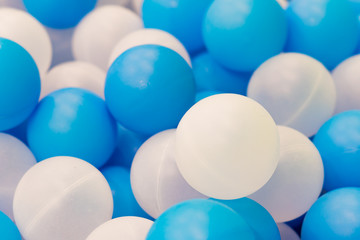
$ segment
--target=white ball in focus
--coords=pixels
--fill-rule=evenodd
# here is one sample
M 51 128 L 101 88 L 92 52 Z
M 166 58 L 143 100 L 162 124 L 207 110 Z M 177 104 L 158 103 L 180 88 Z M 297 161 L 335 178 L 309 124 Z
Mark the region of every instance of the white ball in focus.
M 279 223 L 278 226 L 280 232 L 281 240 L 300 240 L 300 238 L 296 232 L 290 227 L 287 225 L 283 223 Z

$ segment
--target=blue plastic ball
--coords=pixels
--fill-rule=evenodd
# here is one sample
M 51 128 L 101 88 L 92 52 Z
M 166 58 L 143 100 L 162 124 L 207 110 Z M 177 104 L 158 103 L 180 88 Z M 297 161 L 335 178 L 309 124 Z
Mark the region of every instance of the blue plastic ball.
M 253 231 L 243 218 L 230 208 L 223 204 L 212 200 L 189 200 L 176 205 L 170 208 L 161 215 L 154 223 L 147 236 L 146 240 L 188 240 L 192 239 L 201 240 L 217 240 L 221 239 L 232 240 L 238 239 L 247 240 L 255 240 L 256 238 Z
M 2 212 L 0 210 L 0 239 L 3 240 L 20 240 L 22 239 L 19 231 L 15 224 L 12 221 L 9 217 Z
M 237 71 L 252 72 L 262 63 L 268 59 L 280 53 L 284 47 L 287 35 L 287 26 L 285 12 L 281 6 L 274 0 L 258 1 L 260 0 L 215 0 L 209 9 L 204 20 L 203 30 L 203 34 L 206 46 L 211 55 L 220 63 L 227 68 Z
M 186 48 L 191 53 L 196 52 L 205 48 L 202 35 L 202 24 L 204 16 L 208 8 L 213 1 L 214 0 L 170 0 L 172 1 L 164 0 L 145 0 L 143 4 L 142 13 L 145 28 L 157 28 L 169 32 L 181 41 Z
M 30 115 L 37 105 L 40 94 L 40 78 L 37 66 L 30 54 L 22 47 L 16 43 L 8 39 L 0 38 L 0 131 L 8 130 L 15 127 L 24 121 Z
M 196 56 L 192 61 L 197 90 L 200 91 L 217 91 L 225 93 L 235 93 L 237 94 L 246 95 L 247 86 L 251 76 L 251 73 L 236 72 L 226 69 L 216 62 L 207 51 Z
M 213 91 L 199 91 L 201 92 L 197 92 L 195 101 L 196 103 L 202 100 L 203 99 L 213 95 L 220 94 L 223 92 Z
M 287 9 L 287 17 L 289 25 L 289 35 L 286 48 L 286 51 L 303 53 L 315 58 L 324 64 L 328 69 L 332 69 L 344 60 L 352 55 L 357 47 L 359 36 L 359 20 L 348 1 L 340 0 L 292 0 Z
M 133 216 L 142 217 L 150 219 L 152 218 L 147 214 L 144 211 L 139 205 L 136 200 L 134 196 L 131 188 L 130 177 L 130 171 L 125 168 L 117 166 L 113 166 L 111 167 L 106 167 L 101 170 L 102 173 L 108 182 L 112 192 L 114 203 L 114 207 L 113 218 L 121 217 L 126 216 Z
M 360 171 L 360 110 L 353 110 L 351 111 L 344 112 L 334 116 L 323 125 L 315 136 L 313 141 L 320 153 L 323 161 L 325 178 L 324 181 L 324 190 L 329 191 L 337 188 L 346 187 L 360 187 L 360 179 L 359 175 Z
M 102 166 L 110 157 L 115 147 L 116 141 L 116 122 L 107 110 L 105 103 L 101 98 L 89 91 L 78 88 L 68 88 L 56 91 L 47 96 L 41 101 L 29 120 L 27 131 L 27 138 L 29 146 L 38 161 L 57 156 L 70 156 L 82 159 L 92 164 L 96 167 Z
M 70 28 L 76 26 L 84 16 L 94 8 L 98 0 L 23 0 L 24 5 L 28 12 L 36 18 L 43 24 L 49 27 L 61 29 L 66 28 Z
M 279 230 L 275 221 L 268 211 L 263 207 L 255 201 L 248 198 L 241 198 L 234 200 L 214 200 L 226 205 L 232 209 L 245 219 L 245 220 L 250 226 L 253 230 L 258 240 L 280 240 L 280 234 Z
M 356 240 L 360 239 L 360 188 L 342 188 L 330 192 L 322 196 L 315 202 L 306 215 L 302 226 L 301 237 L 302 240 L 328 240 L 332 239 L 341 240 Z
M 111 66 L 107 74 L 105 89 L 105 97 L 108 108 L 119 123 L 128 129 L 146 135 L 152 135 L 165 129 L 175 128 L 182 117 L 189 108 L 193 105 L 195 98 L 195 85 L 192 70 L 184 59 L 177 53 L 165 47 L 154 45 L 144 45 L 129 49 L 117 58 Z

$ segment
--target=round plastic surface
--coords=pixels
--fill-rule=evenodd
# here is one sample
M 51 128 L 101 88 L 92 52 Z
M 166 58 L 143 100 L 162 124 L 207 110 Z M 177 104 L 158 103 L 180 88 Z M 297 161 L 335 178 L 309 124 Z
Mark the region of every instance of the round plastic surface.
M 20 9 L 24 9 L 24 7 L 22 1 L 23 0 L 0 0 L 0 6 L 3 7 L 8 7 Z
M 128 240 L 144 240 L 147 234 L 153 223 L 153 222 L 147 219 L 136 217 L 123 217 L 119 218 L 113 219 L 103 224 L 94 230 L 85 240 L 117 240 L 121 239 Z
M 104 176 L 109 184 L 112 191 L 114 203 L 114 207 L 113 218 L 121 217 L 126 216 L 134 216 L 150 218 L 142 209 L 137 202 L 135 198 L 131 188 L 130 177 L 130 171 L 125 168 L 117 166 L 112 166 L 110 167 L 104 167 L 101 171 Z
M 335 113 L 343 112 L 348 110 L 359 109 L 360 111 L 360 82 L 357 77 L 360 73 L 360 71 L 358 67 L 360 63 L 360 55 L 356 55 L 346 60 L 339 65 L 333 70 L 332 75 L 335 83 L 337 95 L 337 100 L 336 104 Z
M 42 80 L 41 99 L 51 93 L 57 90 L 65 88 L 73 87 L 86 89 L 96 94 L 100 97 L 104 99 L 104 91 L 106 75 L 104 71 L 98 67 L 90 63 L 86 62 L 76 61 L 68 62 L 56 66 L 49 71 Z
M 174 146 L 173 142 L 175 135 L 175 129 L 172 130 L 167 130 L 159 133 L 147 140 L 140 148 L 135 156 L 131 170 L 131 185 L 137 201 L 144 210 L 150 215 L 155 218 L 159 217 L 162 213 L 170 207 L 185 200 L 197 198 L 207 198 L 199 193 L 187 184 L 177 168 L 174 156 Z
M 287 0 L 277 0 L 277 1 L 283 9 L 286 9 L 288 6 L 289 5 L 289 1 Z
M 19 231 L 16 226 L 7 215 L 0 211 L 0 238 L 3 240 L 20 240 L 22 239 Z
M 278 226 L 280 232 L 281 238 L 281 240 L 300 240 L 300 238 L 296 232 L 290 227 L 287 225 L 283 223 L 279 223 Z
M 36 18 L 43 24 L 49 27 L 56 28 L 68 28 L 73 27 L 78 24 L 81 19 L 96 6 L 97 0 L 50 0 L 52 1 L 44 0 L 22 0 L 28 12 Z
M 270 179 L 276 168 L 279 158 L 279 138 L 277 128 L 269 113 L 258 103 L 246 97 L 235 94 L 218 94 L 207 98 L 195 104 L 184 116 L 179 124 L 176 134 L 176 161 L 181 173 L 190 186 L 205 195 L 220 199 L 234 199 L 246 196 L 258 190 Z
M 318 151 L 312 142 L 305 136 L 296 130 L 283 126 L 279 126 L 280 146 L 280 158 L 278 166 L 270 180 L 259 190 L 248 197 L 256 201 L 266 208 L 274 218 L 276 222 L 284 222 L 292 220 L 304 214 L 318 198 L 322 189 L 324 178 L 324 170 L 322 160 Z
M 270 59 L 261 65 L 254 73 L 250 80 L 247 92 L 247 96 L 257 101 L 267 109 L 277 124 L 288 126 L 297 130 L 309 137 L 315 134 L 324 122 L 331 117 L 335 109 L 336 97 L 336 91 L 334 82 L 330 74 L 322 64 L 316 60 L 306 55 L 295 53 L 281 54 Z
M 191 67 L 191 62 L 190 57 L 187 51 L 180 41 L 170 34 L 164 31 L 156 29 L 141 29 L 131 33 L 127 35 L 116 45 L 112 51 L 109 61 L 109 67 L 113 63 L 115 59 L 127 50 L 133 47 L 144 45 L 158 45 L 169 48 L 176 52 L 184 58 L 188 63 Z
M 279 54 L 283 49 L 287 36 L 287 26 L 285 12 L 279 4 L 274 0 L 261 1 L 253 0 L 246 0 L 242 1 L 234 0 L 215 0 L 209 9 L 204 20 L 203 29 L 203 34 L 206 46 L 212 56 L 220 63 L 224 66 L 232 70 L 249 72 L 254 70 L 263 62 L 269 58 Z
M 91 232 L 95 228 L 101 224 L 111 219 L 113 211 L 113 202 L 110 187 L 101 173 L 90 164 L 77 158 L 67 157 L 54 157 L 41 162 L 32 167 L 23 177 L 16 189 L 14 200 L 14 214 L 17 225 L 23 237 L 28 240 L 46 240 L 50 239 L 55 240 L 74 240 L 85 239 Z
M 130 130 L 147 135 L 152 135 L 165 129 L 175 128 L 183 115 L 192 105 L 195 99 L 195 86 L 192 71 L 190 67 L 182 57 L 172 50 L 161 46 L 151 45 L 145 45 L 136 47 L 130 49 L 117 58 L 108 71 L 105 87 L 105 96 L 107 105 L 109 109 L 118 122 Z
M 15 42 L 0 37 L 0 131 L 8 130 L 18 125 L 28 117 L 37 105 L 40 93 L 40 76 L 36 64 L 33 59 L 27 51 Z M 1 20 L 1 8 L 0 10 L 0 22 Z
M 33 152 L 38 161 L 51 157 L 58 156 L 71 156 L 80 158 L 92 164 L 96 167 L 100 167 L 108 160 L 114 150 L 116 142 L 116 122 L 110 114 L 107 109 L 104 101 L 94 94 L 86 90 L 73 88 L 59 90 L 50 94 L 42 100 L 29 120 L 27 132 L 27 137 L 30 148 Z
M 174 206 L 162 214 L 154 223 L 150 230 L 146 240 L 164 240 L 168 239 L 177 240 L 187 240 L 191 239 L 204 240 L 217 240 L 219 239 L 236 240 L 240 239 L 245 240 L 254 240 L 256 239 L 253 231 L 243 218 L 227 206 L 212 200 L 189 200 Z
M 0 133 L 0 197 L 0 212 L 2 212 L 12 219 L 13 219 L 13 198 L 15 191 L 17 185 L 21 178 L 29 168 L 33 166 L 36 162 L 35 158 L 27 146 L 13 136 L 4 133 Z
M 324 190 L 329 191 L 337 188 L 346 187 L 360 187 L 359 170 L 360 172 L 360 110 L 354 110 L 341 113 L 328 120 L 320 129 L 313 141 L 315 145 L 318 149 L 322 157 L 325 171 Z
M 132 8 L 138 15 L 142 16 L 142 8 L 144 0 L 131 0 L 131 4 Z
M 315 58 L 323 63 L 328 69 L 332 69 L 355 52 L 359 38 L 359 19 L 351 7 L 348 1 L 330 0 L 292 0 L 287 9 L 287 16 L 289 27 L 289 33 L 286 47 L 286 51 L 291 52 L 298 52 L 306 54 Z
M 0 8 L 0 37 L 6 38 L 16 42 L 26 49 L 30 53 L 34 59 L 38 67 L 41 74 L 43 74 L 47 71 L 50 66 L 52 57 L 52 47 L 50 39 L 48 34 L 43 26 L 33 17 L 29 14 L 21 10 L 10 8 Z
M 203 99 L 213 95 L 220 94 L 222 94 L 222 92 L 212 91 L 199 91 L 201 92 L 197 92 L 195 101 L 196 103 L 202 100 Z
M 242 217 L 249 225 L 253 230 L 257 238 L 263 240 L 282 240 L 280 237 L 279 231 L 275 222 L 272 217 L 266 209 L 256 202 L 248 198 L 240 198 L 242 199 L 230 200 L 219 200 L 213 199 L 226 205 L 232 209 Z
M 130 7 L 131 5 L 131 0 L 98 0 L 97 3 L 97 8 L 98 6 L 107 5 L 118 5 L 126 7 Z
M 86 15 L 77 26 L 74 33 L 72 41 L 72 47 L 74 58 L 77 60 L 91 62 L 106 71 L 108 67 L 108 63 L 112 50 L 115 46 L 123 37 L 132 32 L 140 29 L 144 26 L 140 17 L 130 10 L 121 6 L 113 5 L 106 5 L 98 8 Z
M 323 240 L 327 239 L 348 240 L 355 240 L 360 239 L 360 188 L 342 188 L 330 192 L 322 196 L 310 209 L 305 217 L 301 233 L 301 240 Z

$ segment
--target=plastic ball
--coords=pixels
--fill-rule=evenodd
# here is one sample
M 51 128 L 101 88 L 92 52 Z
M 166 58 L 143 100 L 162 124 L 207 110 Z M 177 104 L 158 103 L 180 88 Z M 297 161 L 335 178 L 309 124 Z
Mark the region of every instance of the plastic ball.
M 131 0 L 131 4 L 132 8 L 138 15 L 142 16 L 142 9 L 144 0 Z
M 119 218 L 113 219 L 103 224 L 94 230 L 85 240 L 117 240 L 121 239 L 128 240 L 144 240 L 147 234 L 153 223 L 153 222 L 149 220 L 144 218 L 134 217 L 123 217 Z
M 232 70 L 248 72 L 255 70 L 261 63 L 278 54 L 283 50 L 287 36 L 287 23 L 284 9 L 274 0 L 261 1 L 253 0 L 240 1 L 236 0 L 214 0 L 205 17 L 203 27 L 203 34 L 206 46 L 211 55 L 220 63 L 224 66 Z
M 277 0 L 277 1 L 283 9 L 286 9 L 288 6 L 289 5 L 289 1 L 287 0 Z
M 65 62 L 73 61 L 74 59 L 72 52 L 72 37 L 75 29 L 74 28 L 64 29 L 59 29 L 47 28 L 47 31 L 50 37 L 52 43 L 53 49 L 53 56 L 52 63 L 50 67 L 50 68 Z
M 96 94 L 105 100 L 104 93 L 106 74 L 103 70 L 96 66 L 90 63 L 86 62 L 76 61 L 71 61 L 73 62 L 68 62 L 58 65 L 53 68 L 46 74 L 42 80 L 41 99 L 51 93 L 55 91 L 60 89 L 73 87 L 86 89 Z
M 327 70 L 320 62 L 306 55 L 295 53 L 281 54 L 270 59 L 261 65 L 254 73 L 250 80 L 247 92 L 247 96 L 257 101 L 267 109 L 277 124 L 288 126 L 297 130 L 309 137 L 315 134 L 324 122 L 331 117 L 335 109 L 336 97 L 336 92 L 335 85 L 330 73 Z
M 14 214 L 17 225 L 23 237 L 28 240 L 41 240 L 45 239 L 60 240 L 74 240 L 85 239 L 91 232 L 95 228 L 101 224 L 111 219 L 113 211 L 113 203 L 111 191 L 109 186 L 102 174 L 94 167 L 86 162 L 76 158 L 70 157 L 55 157 L 43 161 L 37 164 L 27 171 L 17 186 L 14 198 Z
M 92 63 L 105 70 L 107 70 L 110 56 L 112 50 L 115 46 L 123 37 L 132 32 L 140 29 L 144 26 L 140 17 L 130 10 L 121 6 L 113 5 L 107 5 L 98 8 L 86 15 L 77 26 L 74 33 L 72 41 L 72 49 L 75 60 L 86 61 Z
M 236 72 L 226 69 L 217 63 L 212 57 L 209 53 L 205 52 L 196 56 L 193 60 L 193 68 L 197 89 L 199 91 L 218 91 L 226 93 L 234 93 L 244 95 L 246 94 L 247 87 L 252 73 L 244 73 Z
M 4 133 L 0 133 L 0 166 L 1 164 L 0 173 L 0 211 L 2 212 L 12 219 L 13 219 L 13 198 L 15 191 L 17 185 L 21 178 L 29 168 L 33 166 L 36 162 L 35 158 L 29 149 L 20 141 L 14 137 L 10 135 Z
M 322 240 L 326 239 L 349 240 L 355 240 L 360 239 L 360 188 L 342 188 L 330 192 L 322 196 L 310 209 L 305 217 L 301 233 L 301 240 Z
M 50 94 L 41 101 L 29 120 L 27 131 L 27 137 L 30 148 L 33 152 L 38 161 L 51 157 L 58 156 L 68 156 L 77 157 L 87 161 L 97 167 L 102 166 L 110 157 L 115 147 L 116 141 L 116 122 L 110 114 L 107 109 L 104 101 L 94 94 L 86 90 L 73 88 L 59 90 Z
M 201 92 L 197 92 L 195 101 L 196 103 L 208 97 L 218 94 L 222 94 L 222 92 L 212 91 L 199 91 Z
M 333 70 L 332 75 L 335 83 L 337 95 L 337 100 L 336 104 L 335 113 L 340 113 L 348 110 L 359 109 L 360 111 L 360 82 L 357 76 L 360 72 L 358 67 L 360 63 L 360 55 L 356 55 L 346 60 L 339 65 Z
M 114 203 L 113 219 L 114 218 L 126 216 L 136 216 L 150 218 L 142 209 L 137 202 L 134 196 L 131 188 L 130 177 L 130 171 L 125 168 L 117 166 L 113 166 L 109 167 L 104 167 L 101 171 L 104 176 L 109 184 L 112 192 Z
M 176 52 L 184 58 L 188 63 L 191 67 L 191 62 L 190 57 L 187 51 L 180 41 L 170 34 L 164 31 L 156 29 L 141 29 L 131 33 L 126 36 L 116 45 L 112 51 L 109 61 L 109 65 L 111 65 L 117 57 L 127 50 L 134 47 L 144 45 L 158 45 L 169 48 Z
M 144 45 L 129 49 L 117 58 L 108 71 L 105 87 L 105 96 L 107 105 L 110 111 L 120 124 L 130 130 L 147 135 L 152 135 L 165 129 L 175 128 L 183 115 L 192 105 L 195 99 L 195 85 L 192 70 L 185 60 L 174 51 L 164 47 L 155 45 Z
M 290 227 L 287 225 L 283 223 L 279 223 L 278 226 L 280 232 L 281 238 L 281 240 L 300 240 L 300 238 L 296 232 Z
M 27 50 L 31 54 L 34 59 L 41 74 L 43 74 L 47 71 L 50 66 L 52 57 L 52 47 L 50 39 L 48 34 L 45 28 L 33 17 L 29 14 L 21 10 L 10 8 L 0 8 L 0 37 L 9 39 L 19 44 Z
M 105 5 L 118 5 L 126 7 L 130 7 L 131 5 L 131 0 L 98 0 L 97 3 L 97 7 Z
M 277 226 L 274 220 L 270 214 L 266 209 L 256 202 L 248 198 L 240 198 L 242 199 L 230 200 L 218 200 L 214 199 L 214 200 L 226 205 L 232 209 L 242 217 L 249 225 L 253 230 L 258 239 L 265 240 L 280 240 L 280 234 Z
M 40 93 L 40 76 L 35 62 L 28 52 L 22 47 L 13 41 L 0 37 L 0 131 L 8 130 L 18 125 L 28 117 L 37 105 Z M 0 10 L 0 22 L 1 20 L 1 8 Z
M 23 3 L 22 0 L 0 0 L 0 6 L 3 7 L 8 7 L 20 9 L 24 9 Z
M 202 35 L 202 25 L 204 16 L 208 8 L 213 0 L 199 0 L 195 1 L 191 0 L 175 0 L 171 1 L 155 0 L 144 0 L 142 7 L 142 14 L 145 28 L 157 28 L 169 32 L 182 42 L 188 51 L 192 53 L 201 50 L 205 47 Z
M 322 160 L 318 151 L 314 145 L 306 136 L 295 130 L 284 126 L 279 126 L 280 146 L 280 157 L 278 165 L 272 178 L 259 190 L 248 197 L 256 201 L 266 208 L 274 218 L 276 222 L 284 222 L 292 220 L 304 214 L 318 198 L 322 189 L 324 178 L 324 170 Z
M 19 231 L 16 226 L 9 217 L 2 212 L 0 210 L 0 238 L 3 240 L 20 240 L 22 239 Z
M 276 168 L 279 158 L 279 138 L 277 128 L 269 113 L 258 103 L 244 96 L 235 94 L 217 94 L 202 100 L 194 105 L 182 118 L 176 132 L 176 162 L 183 177 L 192 187 L 204 195 L 219 199 L 237 199 L 248 195 L 258 190 L 270 179 Z
M 189 200 L 174 206 L 162 214 L 154 223 L 150 230 L 146 240 L 163 240 L 167 239 L 178 240 L 190 239 L 205 240 L 215 240 L 222 239 L 233 240 L 237 239 L 248 240 L 256 240 L 255 235 L 251 228 L 241 216 L 225 205 L 211 200 Z
M 325 173 L 324 190 L 329 191 L 337 188 L 346 187 L 360 187 L 360 180 L 359 176 L 360 166 L 360 110 L 354 110 L 341 113 L 331 118 L 323 125 L 315 136 L 313 141 L 321 154 L 324 166 Z
M 322 62 L 328 69 L 332 69 L 355 52 L 359 38 L 359 32 L 358 28 L 359 20 L 348 1 L 330 0 L 292 0 L 287 9 L 287 16 L 289 27 L 289 33 L 286 47 L 286 51 L 291 52 L 299 52 L 309 55 Z
M 136 154 L 131 169 L 131 183 L 132 189 L 137 201 L 146 212 L 154 218 L 158 217 L 166 210 L 170 207 L 185 200 L 199 198 L 207 198 L 188 185 L 177 168 L 174 156 L 174 147 L 173 140 L 175 136 L 175 130 L 173 129 L 161 132 L 148 139 L 140 148 Z

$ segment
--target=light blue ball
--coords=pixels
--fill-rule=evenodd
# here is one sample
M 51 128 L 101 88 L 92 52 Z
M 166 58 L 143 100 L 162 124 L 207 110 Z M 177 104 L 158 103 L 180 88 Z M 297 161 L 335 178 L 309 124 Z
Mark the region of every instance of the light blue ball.
M 324 164 L 324 190 L 329 191 L 337 188 L 346 187 L 360 187 L 360 179 L 359 175 L 360 171 L 360 110 L 353 110 L 338 114 L 331 118 L 323 125 L 315 136 L 313 141 L 320 153 Z
M 155 221 L 147 236 L 146 240 L 188 240 L 192 239 L 201 240 L 217 240 L 221 239 L 232 240 L 255 240 L 256 238 L 253 231 L 243 218 L 230 208 L 223 204 L 212 200 L 188 200 L 172 207 L 166 211 L 157 219 Z
M 0 210 L 0 239 L 3 240 L 20 240 L 22 239 L 19 231 L 15 224 L 12 221 L 9 217 L 2 212 Z
M 315 202 L 306 215 L 302 226 L 301 237 L 302 240 L 328 240 L 332 239 L 341 240 L 356 240 L 360 239 L 360 188 L 342 188 L 330 192 L 322 196 Z
M 24 5 L 28 12 L 36 18 L 43 24 L 49 27 L 61 29 L 66 28 L 70 28 L 76 26 L 84 16 L 94 8 L 98 0 L 23 0 Z
M 352 8 L 358 17 L 359 21 L 358 27 L 358 31 L 360 34 L 360 0 L 348 0 L 350 3 L 352 7 Z M 359 44 L 358 42 L 357 47 L 356 53 L 360 53 L 360 42 Z
M 106 167 L 101 170 L 102 173 L 108 182 L 112 192 L 114 203 L 114 207 L 113 218 L 121 217 L 126 216 L 133 216 L 142 217 L 146 218 L 151 219 L 144 211 L 139 205 L 136 200 L 134 196 L 131 188 L 130 177 L 130 172 L 128 169 L 118 166 L 114 166 L 110 167 Z
M 41 101 L 29 120 L 27 131 L 27 138 L 29 146 L 38 161 L 57 156 L 70 156 L 82 159 L 92 164 L 96 167 L 102 166 L 110 157 L 115 147 L 116 141 L 116 122 L 107 110 L 105 103 L 101 98 L 89 91 L 78 88 L 68 88 L 56 91 L 47 96 Z
M 175 128 L 182 117 L 189 108 L 193 105 L 195 98 L 195 84 L 192 70 L 184 59 L 177 53 L 167 48 L 156 45 L 144 45 L 129 49 L 118 57 L 111 66 L 107 74 L 105 89 L 105 97 L 108 108 L 119 123 L 128 129 L 144 135 L 152 135 L 163 130 Z
M 204 49 L 204 44 L 202 34 L 202 24 L 204 16 L 208 8 L 213 1 L 213 0 L 160 0 L 145 0 L 143 4 L 142 13 L 145 28 L 154 28 L 163 30 L 170 33 L 180 40 L 188 51 L 191 53 Z
M 337 66 L 341 62 L 354 54 L 359 40 L 359 22 L 358 18 L 348 1 L 340 0 L 292 0 L 287 9 L 287 15 L 289 26 L 289 35 L 286 48 L 287 52 L 297 52 L 306 54 L 320 61 L 330 70 Z
M 31 55 L 22 47 L 16 43 L 8 39 L 0 38 L 0 131 L 11 129 L 22 123 L 31 113 L 37 105 L 40 94 L 40 78 L 38 69 Z
M 215 0 L 209 9 L 204 19 L 203 32 L 206 47 L 212 56 L 220 63 L 227 68 L 237 71 L 252 72 L 262 63 L 268 59 L 280 53 L 284 47 L 287 35 L 287 26 L 285 12 L 276 0 L 266 0 L 261 1 L 257 0 Z

